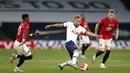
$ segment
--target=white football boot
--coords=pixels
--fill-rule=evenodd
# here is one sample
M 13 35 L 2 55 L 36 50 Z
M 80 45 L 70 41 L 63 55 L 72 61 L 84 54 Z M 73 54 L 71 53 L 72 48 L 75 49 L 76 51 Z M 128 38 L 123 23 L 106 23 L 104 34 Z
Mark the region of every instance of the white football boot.
M 105 65 L 106 64 L 101 63 L 100 66 L 100 68 L 106 68 Z
M 14 72 L 25 72 L 17 67 L 15 67 Z

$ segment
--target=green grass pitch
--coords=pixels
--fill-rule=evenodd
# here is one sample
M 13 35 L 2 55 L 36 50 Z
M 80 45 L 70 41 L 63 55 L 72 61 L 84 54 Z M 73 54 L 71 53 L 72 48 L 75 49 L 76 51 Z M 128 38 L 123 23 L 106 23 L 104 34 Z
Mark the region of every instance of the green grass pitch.
M 112 51 L 108 60 L 106 63 L 106 67 L 108 68 L 104 69 L 99 68 L 100 63 L 102 60 L 103 55 L 98 57 L 95 63 L 96 64 L 91 64 L 91 59 L 94 53 L 96 53 L 97 50 L 88 50 L 86 51 L 87 57 L 89 59 L 84 60 L 79 57 L 78 64 L 79 68 L 82 63 L 87 63 L 89 65 L 89 69 L 88 71 L 84 71 L 76 70 L 70 67 L 66 67 L 62 70 L 59 69 L 57 65 L 60 63 L 64 62 L 70 59 L 68 55 L 68 52 L 64 49 L 60 49 L 62 50 L 31 50 L 33 55 L 33 59 L 29 61 L 24 61 L 26 62 L 22 65 L 21 69 L 24 70 L 24 73 L 86 73 L 84 72 L 91 73 L 130 73 L 130 50 L 112 50 Z M 10 57 L 10 54 L 13 53 L 17 53 L 17 51 L 15 50 L 0 50 L 0 73 L 14 73 L 13 70 L 16 65 L 18 61 L 18 59 L 14 61 L 15 62 L 11 64 L 9 61 Z

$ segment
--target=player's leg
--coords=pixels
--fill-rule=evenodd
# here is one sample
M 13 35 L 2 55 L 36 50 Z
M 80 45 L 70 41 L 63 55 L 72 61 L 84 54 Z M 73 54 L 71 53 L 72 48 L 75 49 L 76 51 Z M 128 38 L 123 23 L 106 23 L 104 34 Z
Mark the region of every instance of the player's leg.
M 96 53 L 96 55 L 95 53 L 92 59 L 92 63 L 93 65 L 97 57 L 103 54 L 105 50 L 105 43 L 106 41 L 102 39 L 99 39 L 99 49 Z
M 17 46 L 21 43 L 16 40 L 14 43 L 14 48 L 17 49 L 19 55 L 20 54 L 21 54 L 18 48 L 20 48 Z M 13 62 L 17 57 L 17 55 L 13 54 L 11 54 L 10 62 L 13 63 Z
M 80 43 L 82 46 L 80 54 L 80 56 L 82 59 L 86 59 L 85 51 L 86 51 L 91 44 L 90 41 L 89 36 L 80 36 Z
M 63 63 L 58 65 L 60 68 L 62 70 L 64 66 L 72 66 L 70 65 L 75 64 L 77 66 L 75 63 L 77 62 L 77 56 L 76 51 L 74 52 L 75 49 L 73 49 L 75 45 L 76 46 L 71 40 L 70 42 L 66 42 L 65 45 L 66 48 L 69 53 L 69 57 L 70 55 L 71 60 L 69 60 Z M 78 54 L 79 56 L 79 51 Z M 76 58 L 73 58 L 74 57 Z
M 64 67 L 65 66 L 70 66 L 70 65 L 72 62 L 72 60 L 69 60 L 61 64 L 58 64 L 58 68 L 59 66 L 61 71 Z
M 71 66 L 76 69 L 78 68 L 77 63 L 78 58 L 79 54 L 78 48 L 77 50 L 76 48 L 73 52 L 73 54 Z
M 92 43 L 84 43 L 83 45 L 82 43 L 81 55 L 85 55 L 85 52 L 91 44 Z
M 25 60 L 31 60 L 33 57 L 30 50 L 29 49 L 26 45 L 27 44 L 23 44 L 23 50 L 24 48 L 23 53 L 25 57 Z
M 17 58 L 20 58 L 18 63 L 14 70 L 16 72 L 24 72 L 18 68 L 20 68 L 21 65 L 22 67 L 22 63 L 23 64 L 25 60 L 29 60 L 32 59 L 32 56 L 30 51 L 24 43 L 23 45 L 21 45 L 18 49 L 18 51 L 20 55 L 16 55 Z
M 69 60 L 61 64 L 58 64 L 58 68 L 59 66 L 61 71 L 65 66 L 70 66 L 70 65 L 72 62 L 72 60 L 71 60 Z M 71 58 L 72 59 L 72 57 L 73 53 L 70 52 L 67 48 L 68 48 L 70 47 L 65 45 L 66 48 L 68 52 L 69 52 L 69 55 Z
M 105 63 L 109 57 L 111 50 L 110 52 L 112 44 L 112 39 L 109 40 L 107 40 L 106 43 L 106 52 L 103 58 L 102 62 L 100 66 L 102 68 L 106 68 L 105 65 Z
M 70 65 L 72 62 L 72 60 L 69 60 L 61 64 L 58 64 L 58 68 L 59 66 L 61 71 L 65 66 L 70 66 Z M 71 59 L 72 59 L 72 57 L 73 53 L 68 49 L 71 48 L 71 45 L 68 41 L 67 43 L 66 41 L 65 46 L 68 52 Z
M 18 55 L 14 54 L 11 54 L 11 57 L 10 62 L 13 63 L 13 61 L 17 58 L 21 58 L 23 56 L 22 47 L 22 46 L 19 47 L 20 44 L 21 43 L 16 40 L 14 43 L 14 48 L 18 51 Z
M 19 58 L 19 61 L 17 65 L 14 69 L 15 72 L 22 72 L 24 71 L 19 69 L 19 68 L 24 62 L 24 58 L 25 58 L 23 54 L 22 53 L 22 46 L 19 47 L 20 44 L 21 43 L 16 40 L 14 43 L 14 48 L 16 48 L 18 52 L 18 55 L 12 54 L 11 59 L 11 63 L 13 63 L 13 61 L 17 58 Z
M 82 47 L 80 53 L 80 57 L 83 59 L 87 59 L 85 52 L 91 44 L 92 43 L 86 43 L 82 44 Z
M 67 50 L 69 51 L 71 59 L 72 59 L 72 63 L 70 64 L 71 66 L 72 67 L 76 69 L 78 68 L 77 65 L 77 61 L 79 54 L 78 48 L 77 47 L 73 41 L 68 41 L 70 42 L 66 43 Z

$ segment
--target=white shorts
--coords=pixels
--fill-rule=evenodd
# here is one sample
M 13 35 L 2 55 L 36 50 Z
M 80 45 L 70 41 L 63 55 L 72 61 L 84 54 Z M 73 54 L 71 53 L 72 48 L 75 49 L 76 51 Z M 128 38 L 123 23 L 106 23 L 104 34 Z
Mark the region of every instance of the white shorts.
M 80 44 L 89 44 L 90 42 L 89 36 L 85 36 L 81 35 L 80 37 L 79 35 Z
M 31 55 L 31 51 L 29 49 L 26 45 L 27 44 L 24 44 L 20 46 L 18 46 L 22 43 L 20 41 L 19 43 L 16 39 L 14 43 L 14 48 L 17 49 L 19 55 L 22 55 L 27 56 Z
M 99 39 L 99 48 L 101 49 L 105 49 L 107 47 L 105 46 L 112 47 L 112 39 L 105 40 L 103 39 Z

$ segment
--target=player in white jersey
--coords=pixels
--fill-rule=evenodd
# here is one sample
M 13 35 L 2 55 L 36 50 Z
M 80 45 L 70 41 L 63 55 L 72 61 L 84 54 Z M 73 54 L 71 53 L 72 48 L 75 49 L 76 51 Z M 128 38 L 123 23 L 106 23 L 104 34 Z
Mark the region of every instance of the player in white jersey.
M 46 29 L 52 27 L 66 27 L 67 29 L 67 33 L 65 46 L 67 50 L 68 51 L 71 58 L 71 59 L 63 63 L 58 65 L 60 68 L 62 70 L 64 66 L 70 66 L 76 69 L 78 68 L 77 64 L 77 60 L 79 53 L 78 49 L 76 45 L 76 43 L 78 35 L 80 35 L 80 33 L 85 33 L 91 36 L 98 37 L 99 38 L 102 36 L 98 35 L 97 35 L 91 32 L 84 30 L 86 29 L 81 26 L 80 25 L 81 21 L 81 17 L 79 16 L 75 16 L 74 19 L 74 23 L 72 22 L 66 22 L 62 24 L 56 24 L 48 25 L 45 27 Z

